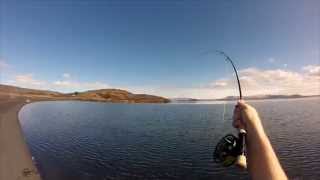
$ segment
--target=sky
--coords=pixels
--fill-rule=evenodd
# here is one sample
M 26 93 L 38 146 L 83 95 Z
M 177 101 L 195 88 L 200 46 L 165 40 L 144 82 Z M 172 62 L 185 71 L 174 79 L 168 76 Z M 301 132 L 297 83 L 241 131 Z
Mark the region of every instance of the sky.
M 221 49 L 230 56 L 238 67 L 244 95 L 275 94 L 302 94 L 307 95 L 320 94 L 320 0 L 271 0 L 267 1 L 227 0 L 163 0 L 159 1 L 151 0 L 89 0 L 0 0 L 0 83 L 35 89 L 46 89 L 63 92 L 83 91 L 92 89 L 113 88 L 125 89 L 135 93 L 144 93 L 170 97 L 216 98 L 237 95 L 235 79 L 231 66 L 222 57 L 213 52 Z

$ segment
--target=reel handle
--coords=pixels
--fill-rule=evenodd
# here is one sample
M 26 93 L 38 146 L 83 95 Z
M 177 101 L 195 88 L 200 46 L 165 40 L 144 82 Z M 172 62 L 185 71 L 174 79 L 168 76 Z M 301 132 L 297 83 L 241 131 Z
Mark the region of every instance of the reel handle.
M 240 144 L 241 142 L 240 146 L 240 150 L 241 154 L 245 155 L 244 154 L 245 152 L 246 140 L 245 142 L 246 138 L 246 131 L 243 129 L 239 129 L 239 135 L 238 133 Z
M 237 160 L 235 164 L 242 169 L 247 169 L 247 165 L 245 153 L 246 139 L 246 131 L 243 129 L 239 129 L 239 133 L 238 136 L 240 144 L 239 150 L 240 154 L 237 158 Z

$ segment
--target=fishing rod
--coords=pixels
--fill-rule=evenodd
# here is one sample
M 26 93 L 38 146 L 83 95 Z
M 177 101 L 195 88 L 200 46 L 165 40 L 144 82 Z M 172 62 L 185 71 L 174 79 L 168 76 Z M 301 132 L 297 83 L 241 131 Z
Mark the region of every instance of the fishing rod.
M 229 56 L 225 53 L 222 51 L 217 51 L 219 50 L 215 51 L 226 58 L 225 60 L 231 63 L 232 66 L 236 76 L 238 86 L 239 94 L 239 99 L 241 100 L 243 99 L 242 96 L 241 84 L 239 79 L 238 72 L 233 62 Z
M 246 167 L 245 148 L 246 144 L 245 140 L 246 132 L 244 129 L 239 129 L 238 137 L 234 136 L 233 134 L 229 134 L 223 137 L 218 143 L 213 154 L 214 160 L 216 163 L 220 163 L 224 166 L 227 167 L 236 164 L 243 168 L 247 168 Z M 242 95 L 241 84 L 239 79 L 238 72 L 235 65 L 231 59 L 227 54 L 222 51 L 216 51 L 218 54 L 224 56 L 226 61 L 229 62 L 232 66 L 236 76 L 238 86 L 239 94 L 239 100 L 243 99 Z

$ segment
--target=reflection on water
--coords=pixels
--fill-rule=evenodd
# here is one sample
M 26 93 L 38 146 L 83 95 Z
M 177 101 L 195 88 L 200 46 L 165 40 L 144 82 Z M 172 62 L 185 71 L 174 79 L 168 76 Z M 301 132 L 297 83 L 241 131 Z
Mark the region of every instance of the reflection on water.
M 226 179 L 248 179 L 247 173 L 234 168 L 224 168 L 212 162 L 212 153 L 217 142 L 223 135 L 234 130 L 231 126 L 231 115 L 233 108 L 233 104 L 227 104 L 226 119 L 222 120 L 223 104 L 111 104 L 84 102 L 40 102 L 25 106 L 20 113 L 20 119 L 27 141 L 41 173 L 45 180 L 128 179 L 213 179 L 217 178 Z M 320 122 L 319 99 L 313 99 L 257 101 L 252 103 L 261 114 L 267 132 L 284 168 L 290 177 L 302 177 L 306 179 L 317 179 L 320 175 Z

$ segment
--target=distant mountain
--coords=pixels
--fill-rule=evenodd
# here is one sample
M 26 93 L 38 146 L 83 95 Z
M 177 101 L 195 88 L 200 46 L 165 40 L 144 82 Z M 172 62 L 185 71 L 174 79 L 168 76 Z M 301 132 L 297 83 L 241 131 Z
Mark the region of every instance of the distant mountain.
M 0 95 L 1 97 L 22 98 L 33 100 L 70 100 L 93 101 L 107 102 L 132 103 L 167 103 L 171 101 L 166 98 L 158 96 L 143 94 L 134 94 L 130 92 L 124 90 L 116 89 L 104 89 L 87 91 L 83 92 L 65 93 L 56 92 L 52 91 L 38 90 L 23 88 L 13 86 L 3 85 L 0 84 Z
M 190 98 L 171 98 L 173 99 L 169 99 L 173 102 L 187 102 L 198 101 L 198 99 Z
M 315 97 L 320 97 L 320 95 L 305 96 L 303 95 L 296 94 L 292 95 L 263 95 L 247 96 L 243 98 L 246 100 L 255 100 L 272 99 L 287 99 L 298 98 Z M 175 98 L 171 99 L 171 101 L 176 102 L 188 102 L 205 101 L 229 101 L 238 100 L 239 98 L 239 96 L 226 96 L 228 97 L 217 99 L 204 99 L 186 98 Z
M 318 96 L 320 95 L 311 96 L 307 96 L 296 94 L 292 95 L 261 95 L 247 96 L 243 98 L 246 100 L 255 100 L 272 99 L 287 99 L 298 98 L 313 97 Z M 224 98 L 218 99 L 216 100 L 237 100 L 240 98 L 237 96 L 229 96 Z

